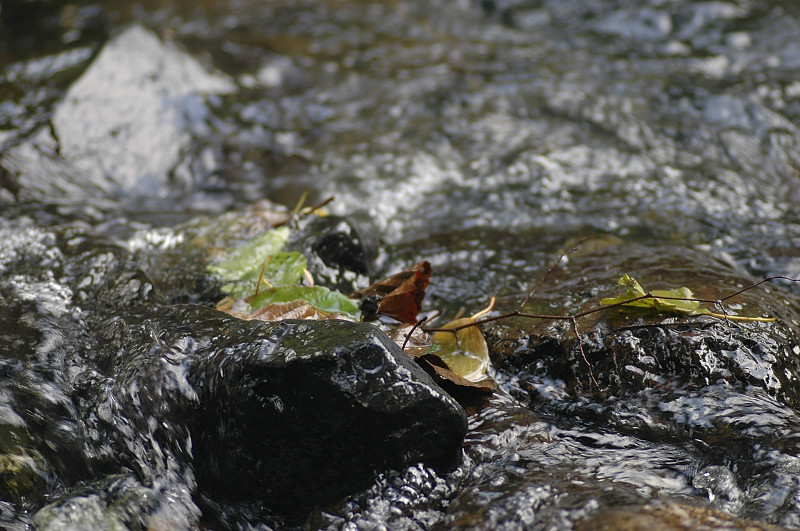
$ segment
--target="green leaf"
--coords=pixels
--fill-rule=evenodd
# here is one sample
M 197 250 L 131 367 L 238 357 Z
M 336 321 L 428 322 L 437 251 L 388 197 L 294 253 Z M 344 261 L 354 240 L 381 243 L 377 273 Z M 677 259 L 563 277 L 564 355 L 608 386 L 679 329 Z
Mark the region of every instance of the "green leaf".
M 650 293 L 656 297 L 652 299 L 654 305 L 660 312 L 667 313 L 680 313 L 686 315 L 696 315 L 710 313 L 707 309 L 701 307 L 699 301 L 693 300 L 677 300 L 680 299 L 691 299 L 695 296 L 689 288 L 683 287 L 671 290 L 654 290 Z M 670 297 L 666 300 L 662 297 Z
M 600 303 L 604 304 L 616 304 L 625 302 L 625 301 L 646 295 L 646 293 L 637 281 L 625 273 L 618 281 L 618 285 L 629 288 L 625 292 L 616 297 L 603 299 Z M 631 305 L 635 305 L 637 301 L 635 302 L 629 304 Z
M 438 352 L 442 349 L 442 345 L 437 343 L 432 343 L 423 353 L 422 355 L 429 354 L 434 354 Z
M 303 276 L 303 270 L 307 268 L 307 261 L 304 255 L 299 252 L 294 251 L 292 252 L 281 252 L 273 255 L 264 271 L 263 278 L 273 286 L 287 286 L 297 284 Z
M 321 286 L 281 286 L 271 289 L 264 290 L 246 300 L 254 310 L 258 309 L 270 303 L 282 303 L 297 300 L 304 300 L 314 307 L 323 312 L 340 314 L 356 318 L 359 311 L 357 304 L 343 294 Z
M 711 314 L 709 310 L 701 307 L 699 301 L 684 299 L 691 299 L 695 297 L 690 289 L 685 287 L 669 290 L 654 290 L 650 292 L 652 297 L 626 302 L 647 295 L 647 293 L 635 279 L 626 274 L 619 279 L 618 284 L 622 287 L 626 287 L 626 291 L 616 297 L 601 299 L 601 305 L 621 305 L 625 307 L 642 309 L 654 313 L 665 313 L 689 315 Z
M 285 244 L 289 235 L 289 227 L 278 227 L 262 234 L 243 245 L 229 252 L 225 258 L 206 267 L 209 272 L 223 280 L 222 291 L 236 298 L 243 296 L 254 291 L 264 262 L 268 256 L 278 254 Z

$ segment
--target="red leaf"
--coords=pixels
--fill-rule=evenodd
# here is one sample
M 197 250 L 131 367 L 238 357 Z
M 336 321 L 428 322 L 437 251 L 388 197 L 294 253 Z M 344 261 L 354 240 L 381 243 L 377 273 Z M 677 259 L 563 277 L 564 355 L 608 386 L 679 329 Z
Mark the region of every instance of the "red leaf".
M 424 296 L 432 274 L 432 269 L 429 261 L 422 261 L 412 268 L 389 277 L 355 293 L 362 298 L 362 314 L 367 320 L 376 318 L 380 314 L 405 323 L 415 323 L 419 314 Z

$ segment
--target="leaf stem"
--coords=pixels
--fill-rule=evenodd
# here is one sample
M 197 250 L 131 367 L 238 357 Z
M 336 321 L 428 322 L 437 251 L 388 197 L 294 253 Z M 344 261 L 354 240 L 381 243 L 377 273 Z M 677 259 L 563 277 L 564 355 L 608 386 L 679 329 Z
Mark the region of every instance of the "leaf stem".
M 264 262 L 260 271 L 256 285 L 255 293 L 256 297 L 259 293 L 261 283 L 263 282 L 273 289 L 273 287 L 264 277 L 265 272 L 268 265 L 272 259 L 274 255 L 268 255 Z
M 728 320 L 742 321 L 751 322 L 775 322 L 777 319 L 774 317 L 756 317 L 738 316 L 711 312 L 707 312 L 700 315 L 707 315 L 721 319 Z

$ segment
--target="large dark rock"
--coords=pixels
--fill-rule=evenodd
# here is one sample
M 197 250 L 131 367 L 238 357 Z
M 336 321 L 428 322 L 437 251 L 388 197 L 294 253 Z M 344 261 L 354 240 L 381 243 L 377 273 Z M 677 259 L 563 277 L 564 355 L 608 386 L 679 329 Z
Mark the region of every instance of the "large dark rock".
M 464 411 L 382 332 L 370 325 L 343 321 L 287 321 L 267 323 L 240 320 L 201 306 L 171 306 L 148 311 L 140 317 L 120 325 L 109 337 L 109 344 L 124 345 L 124 369 L 118 374 L 113 388 L 114 402 L 121 405 L 125 419 L 133 419 L 136 430 L 150 433 L 164 447 L 184 439 L 175 433 L 176 423 L 185 423 L 192 450 L 182 447 L 174 453 L 190 455 L 200 488 L 215 498 L 260 501 L 275 508 L 295 510 L 334 499 L 370 482 L 375 471 L 423 462 L 448 468 L 458 463 L 467 420 Z M 151 421 L 153 415 L 171 429 L 168 433 Z
M 225 497 L 257 499 L 276 505 L 306 506 L 327 501 L 354 490 L 370 480 L 376 470 L 404 467 L 421 461 L 449 468 L 459 461 L 462 441 L 466 432 L 466 417 L 461 407 L 448 396 L 382 332 L 370 325 L 340 321 L 286 321 L 263 325 L 224 323 L 235 327 L 215 347 L 191 372 L 202 403 L 200 419 L 192 428 L 196 466 L 201 489 L 207 489 Z

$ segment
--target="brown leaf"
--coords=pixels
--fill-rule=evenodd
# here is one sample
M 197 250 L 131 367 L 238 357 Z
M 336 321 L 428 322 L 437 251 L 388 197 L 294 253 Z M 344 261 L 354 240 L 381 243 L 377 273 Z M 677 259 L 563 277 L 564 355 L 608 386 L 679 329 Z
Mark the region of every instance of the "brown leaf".
M 436 380 L 435 381 L 458 400 L 475 395 L 490 394 L 497 389 L 497 385 L 491 378 L 487 378 L 478 382 L 472 382 L 462 377 L 451 371 L 443 360 L 434 354 L 427 354 L 413 359 Z
M 250 312 L 248 305 L 241 299 L 235 301 L 228 296 L 217 305 L 217 309 L 240 319 L 249 320 L 276 321 L 290 319 L 299 319 L 316 320 L 335 319 L 352 321 L 351 317 L 337 313 L 329 313 L 319 310 L 306 301 L 301 299 L 280 303 L 270 303 L 254 311 Z
M 392 340 L 402 348 L 405 344 L 404 352 L 410 357 L 415 358 L 424 354 L 432 346 L 432 340 L 431 336 L 420 328 L 410 324 L 404 324 L 392 331 L 391 336 Z M 409 331 L 412 334 L 409 336 Z
M 251 320 L 274 321 L 289 319 L 303 319 L 320 320 L 327 319 L 328 315 L 320 311 L 304 300 L 293 300 L 293 301 L 282 303 L 270 303 L 250 314 L 246 319 Z
M 355 293 L 354 296 L 362 298 L 362 314 L 365 320 L 371 320 L 383 315 L 405 323 L 415 323 L 419 314 L 424 296 L 432 274 L 432 269 L 429 261 L 422 261 L 412 268 L 389 277 Z

